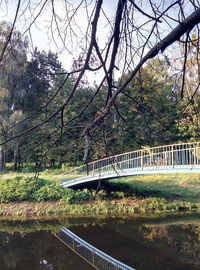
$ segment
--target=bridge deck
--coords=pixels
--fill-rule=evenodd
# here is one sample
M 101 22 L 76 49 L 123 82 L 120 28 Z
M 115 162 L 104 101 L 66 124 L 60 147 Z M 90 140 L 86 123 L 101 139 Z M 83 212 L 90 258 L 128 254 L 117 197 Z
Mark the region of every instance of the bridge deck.
M 126 177 L 130 176 L 139 175 L 158 174 L 179 173 L 200 173 L 200 165 L 177 165 L 173 166 L 168 166 L 160 167 L 162 166 L 157 167 L 153 166 L 151 167 L 137 168 L 118 170 L 114 170 L 104 173 L 98 172 L 100 173 L 88 175 L 82 177 L 78 177 L 72 180 L 65 180 L 65 178 L 62 179 L 62 187 L 66 188 L 75 186 L 90 182 L 91 183 L 100 180 L 106 180 L 114 178 Z
M 71 187 L 77 185 L 95 181 L 100 180 L 104 180 L 112 178 L 129 176 L 145 174 L 154 174 L 177 173 L 200 173 L 200 142 L 193 142 L 191 143 L 183 143 L 172 145 L 168 145 L 156 147 L 151 148 L 147 147 L 143 149 L 101 159 L 79 167 L 65 173 L 62 180 L 63 182 L 62 187 Z

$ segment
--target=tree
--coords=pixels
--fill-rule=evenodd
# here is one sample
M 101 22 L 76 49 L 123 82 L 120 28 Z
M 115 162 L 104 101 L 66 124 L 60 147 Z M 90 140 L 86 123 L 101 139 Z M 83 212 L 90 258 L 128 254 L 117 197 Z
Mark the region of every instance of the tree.
M 59 95 L 54 102 L 55 103 L 51 103 L 51 108 L 49 105 L 50 101 L 55 94 L 60 83 L 62 83 L 59 78 L 60 76 L 54 74 L 57 72 L 61 72 L 62 70 L 61 65 L 56 54 L 55 54 L 50 51 L 47 53 L 43 51 L 42 52 L 35 48 L 31 58 L 26 64 L 26 68 L 23 79 L 23 85 L 25 93 L 24 97 L 21 103 L 21 108 L 23 115 L 23 130 L 29 128 L 32 124 L 36 124 L 44 119 L 48 117 L 48 116 L 57 105 L 58 100 L 61 101 Z M 29 147 L 22 147 L 24 151 L 29 152 L 29 150 L 35 148 L 35 145 L 38 145 L 38 142 L 43 141 L 43 138 L 48 136 L 58 125 L 56 120 L 47 124 L 34 132 L 34 134 L 29 134 L 29 136 L 26 140 Z M 38 155 L 41 155 L 41 151 L 40 146 L 35 154 L 31 153 L 31 161 L 35 161 L 38 160 Z
M 25 69 L 25 64 L 27 59 L 26 55 L 27 43 L 27 39 L 21 39 L 19 31 L 12 31 L 12 38 L 4 51 L 4 47 L 7 41 L 7 37 L 11 31 L 12 27 L 9 23 L 3 22 L 0 25 L 0 51 L 5 53 L 6 57 L 2 61 L 0 67 L 0 76 L 1 102 L 0 121 L 1 125 L 0 130 L 0 141 L 5 140 L 9 135 L 8 130 L 15 122 L 20 120 L 20 111 L 21 107 L 20 105 L 24 95 L 23 80 Z M 2 170 L 4 166 L 5 160 L 5 146 L 4 149 L 1 145 L 0 152 L 0 170 Z M 14 148 L 14 153 L 18 153 L 18 144 L 16 144 Z M 18 114 L 18 117 L 15 116 Z
M 160 61 L 156 59 L 153 61 L 149 61 L 148 66 L 141 68 L 139 73 L 130 83 L 128 87 L 124 89 L 123 94 L 120 98 L 119 103 L 119 110 L 124 117 L 124 120 L 119 118 L 121 124 L 122 134 L 120 138 L 124 145 L 121 151 L 127 151 L 130 149 L 138 149 L 146 145 L 159 145 L 172 143 L 177 140 L 175 122 L 178 115 L 176 105 L 180 93 L 172 91 L 173 87 L 173 81 L 170 76 L 169 72 L 170 68 L 169 64 L 165 60 Z M 129 74 L 124 74 L 124 81 L 128 75 Z
M 58 56 L 50 51 L 47 53 L 43 51 L 42 52 L 35 48 L 32 54 L 31 60 L 27 62 L 26 69 L 24 76 L 24 86 L 26 93 L 22 106 L 22 110 L 27 112 L 28 110 L 32 113 L 36 111 L 45 110 L 44 106 L 48 101 L 53 93 L 54 89 L 58 86 L 58 78 L 54 74 L 61 71 L 61 65 L 58 60 Z
M 180 42 L 179 47 L 180 45 L 180 56 L 182 56 L 180 61 L 183 68 L 183 74 L 179 78 L 178 82 L 181 93 L 183 97 L 181 104 L 178 108 L 180 116 L 177 120 L 177 125 L 179 132 L 179 137 L 183 140 L 191 140 L 195 141 L 199 139 L 200 125 L 199 118 L 200 120 L 200 113 L 199 109 L 200 101 L 199 89 L 200 79 L 200 73 L 199 68 L 200 68 L 198 56 L 200 50 L 199 47 L 199 40 L 195 33 L 191 33 L 191 38 L 188 42 L 188 46 L 186 49 L 184 43 Z M 187 57 L 183 57 L 185 54 L 185 50 L 187 50 Z
M 149 60 L 158 56 L 162 57 L 170 54 L 169 50 L 175 42 L 181 38 L 187 49 L 191 38 L 190 31 L 196 27 L 197 33 L 200 21 L 200 9 L 198 0 L 190 1 L 167 1 L 161 0 L 160 2 L 152 0 L 145 1 L 119 0 L 111 5 L 115 10 L 115 14 L 108 14 L 102 0 L 92 1 L 78 1 L 77 6 L 73 1 L 63 2 L 65 5 L 65 15 L 60 15 L 54 1 L 41 1 L 38 9 L 35 8 L 35 14 L 31 8 L 32 15 L 27 27 L 27 31 L 31 32 L 33 24 L 37 23 L 39 17 L 51 4 L 52 15 L 49 27 L 49 31 L 57 45 L 57 38 L 62 42 L 63 46 L 69 53 L 73 53 L 73 49 L 70 51 L 68 36 L 71 36 L 71 44 L 82 41 L 82 50 L 79 57 L 79 65 L 65 73 L 65 77 L 63 85 L 70 79 L 75 78 L 73 86 L 64 101 L 57 107 L 45 118 L 19 133 L 1 142 L 2 145 L 12 140 L 26 135 L 49 122 L 53 121 L 66 110 L 74 102 L 76 102 L 75 97 L 83 78 L 86 73 L 93 72 L 102 71 L 103 75 L 96 87 L 92 97 L 88 101 L 84 108 L 78 110 L 77 117 L 80 117 L 94 102 L 95 98 L 102 90 L 105 85 L 107 86 L 103 109 L 101 110 L 101 114 L 83 128 L 86 146 L 96 130 L 100 128 L 104 121 L 113 110 L 118 114 L 118 101 L 123 92 L 147 64 Z M 1 54 L 0 61 L 5 57 L 5 48 L 7 48 L 13 34 L 13 28 L 20 19 L 19 13 L 21 1 L 18 1 L 18 5 L 16 9 L 16 15 L 11 29 L 8 35 Z M 87 27 L 81 36 L 80 28 L 76 19 L 84 11 L 87 19 Z M 60 125 L 60 131 L 64 134 L 77 119 L 75 116 Z M 104 16 L 107 33 L 102 37 L 102 17 Z M 23 8 L 23 14 L 29 13 L 32 2 L 31 0 L 28 7 Z M 125 80 L 120 79 L 116 80 L 117 72 L 120 78 L 124 73 L 128 74 Z M 88 155 L 89 151 L 85 151 L 84 161 L 88 162 Z M 185 59 L 189 51 L 185 49 Z M 57 93 L 63 88 L 59 87 Z M 199 45 L 199 32 L 198 35 L 198 47 Z

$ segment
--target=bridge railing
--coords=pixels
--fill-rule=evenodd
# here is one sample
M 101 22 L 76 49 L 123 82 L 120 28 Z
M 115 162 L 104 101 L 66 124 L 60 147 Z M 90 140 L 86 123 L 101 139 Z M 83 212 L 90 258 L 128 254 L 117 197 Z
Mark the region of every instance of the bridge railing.
M 91 177 L 107 175 L 112 175 L 118 173 L 120 175 L 127 174 L 128 171 L 145 170 L 159 170 L 177 168 L 186 167 L 184 168 L 199 166 L 200 164 L 200 142 L 194 142 L 192 143 L 184 143 L 154 147 L 147 147 L 143 149 L 117 155 L 101 159 L 76 168 L 63 174 L 70 180 L 77 179 L 81 177 Z
M 90 264 L 96 268 L 94 269 L 105 270 L 135 270 L 135 269 L 119 261 L 98 249 L 82 239 L 75 234 L 66 228 L 64 226 L 59 233 L 54 234 L 54 235 L 67 245 L 70 248 Z

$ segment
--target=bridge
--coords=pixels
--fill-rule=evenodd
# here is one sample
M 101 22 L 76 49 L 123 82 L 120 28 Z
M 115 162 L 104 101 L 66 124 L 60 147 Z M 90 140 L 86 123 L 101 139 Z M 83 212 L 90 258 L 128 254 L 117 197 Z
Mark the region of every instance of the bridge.
M 82 239 L 68 229 L 64 227 L 57 233 L 53 233 L 59 240 L 65 244 L 71 249 L 78 255 L 86 261 L 97 270 L 135 270 L 135 269 L 119 261 L 98 249 Z
M 128 176 L 151 174 L 181 173 L 200 173 L 200 142 L 193 142 L 191 143 L 184 143 L 160 146 L 156 147 L 146 147 L 142 149 L 125 153 L 104 158 L 73 169 L 62 174 L 62 187 L 71 187 L 82 184 L 82 185 L 90 182 Z

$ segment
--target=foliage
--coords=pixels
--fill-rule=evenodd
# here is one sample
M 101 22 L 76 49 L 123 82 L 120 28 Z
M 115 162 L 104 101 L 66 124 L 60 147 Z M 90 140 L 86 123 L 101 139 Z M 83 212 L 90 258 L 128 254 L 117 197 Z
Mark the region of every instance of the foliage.
M 88 202 L 95 199 L 93 192 L 90 192 L 92 191 L 86 189 L 75 191 L 71 189 L 65 189 L 65 191 L 63 193 L 63 197 L 61 201 L 70 204 L 80 204 Z
M 17 176 L 13 179 L 5 180 L 7 179 L 1 179 L 0 184 L 0 202 L 3 203 L 13 202 L 30 201 L 35 201 L 39 202 L 41 201 L 58 200 L 62 199 L 61 201 L 65 202 L 69 204 L 80 204 L 84 202 L 87 202 L 94 199 L 95 197 L 94 193 L 86 189 L 81 191 L 79 190 L 75 191 L 71 189 L 62 189 L 59 185 L 52 181 L 39 178 L 40 179 L 30 178 L 26 178 L 21 176 Z
M 184 92 L 182 101 L 177 107 L 177 112 L 179 113 L 180 117 L 177 118 L 176 123 L 178 131 L 178 135 L 182 140 L 199 141 L 200 127 L 199 128 L 200 113 L 199 109 L 200 103 L 200 97 L 198 89 L 199 89 L 199 60 L 196 56 L 198 55 L 199 51 L 199 43 L 197 35 L 193 33 L 189 42 L 188 53 L 187 59 L 185 61 L 185 77 L 184 84 L 182 90 Z M 178 86 L 180 89 L 183 80 L 182 76 L 180 76 L 178 82 Z M 184 53 L 185 48 L 181 42 L 179 44 L 180 50 Z M 178 60 L 178 66 L 182 65 L 183 59 Z
M 112 180 L 104 184 L 104 188 L 97 193 L 93 190 L 89 190 L 85 189 L 81 190 L 63 189 L 53 180 L 54 176 L 51 176 L 52 180 L 48 179 L 38 178 L 37 180 L 32 177 L 24 177 L 20 175 L 9 178 L 9 173 L 6 179 L 2 178 L 0 181 L 0 200 L 1 206 L 0 211 L 0 215 L 24 216 L 41 215 L 53 215 L 60 214 L 88 216 L 92 216 L 96 214 L 102 215 L 130 215 L 138 213 L 165 212 L 200 210 L 199 183 L 199 176 L 191 175 L 174 175 L 142 176 L 134 177 L 117 180 Z
M 42 184 L 41 181 L 36 182 L 35 180 L 31 179 L 25 179 L 21 177 L 16 177 L 15 179 L 11 180 L 1 180 L 0 191 L 0 202 L 13 202 L 26 200 L 30 200 L 34 191 L 38 189 L 41 185 Z
M 196 210 L 200 210 L 199 183 L 199 175 L 187 174 L 189 175 L 167 175 L 141 176 L 126 178 L 118 180 L 111 180 L 104 183 L 104 188 L 98 192 L 86 189 L 81 190 L 63 189 L 53 180 L 57 175 L 46 178 L 48 179 L 40 178 L 36 179 L 32 177 L 25 177 L 16 173 L 14 174 L 8 174 L 1 178 L 0 183 L 0 215 L 22 216 L 49 215 L 66 214 L 71 216 L 75 216 L 79 215 L 83 216 L 104 215 L 129 215 L 141 213 L 164 212 Z
M 180 101 L 181 86 L 171 76 L 170 65 L 166 59 L 155 59 L 149 61 L 147 66 L 141 68 L 137 75 L 124 90 L 117 100 L 117 111 L 115 105 L 110 109 L 110 113 L 104 121 L 100 122 L 93 133 L 93 141 L 89 137 L 88 150 L 90 160 L 98 159 L 113 154 L 136 149 L 150 145 L 152 146 L 171 143 L 180 140 L 189 140 L 197 138 L 198 129 L 195 129 L 195 125 L 189 125 L 193 131 L 189 132 L 188 125 L 182 124 L 187 120 L 184 116 L 177 120 L 187 101 L 185 100 Z M 20 69 L 11 54 L 10 64 L 6 66 L 6 78 L 3 70 L 0 79 L 2 86 L 1 104 L 4 122 L 8 127 L 22 120 L 15 128 L 15 132 L 22 132 L 32 126 L 36 126 L 53 114 L 73 89 L 73 79 L 68 79 L 64 84 L 64 71 L 58 59 L 58 55 L 52 52 L 44 52 L 36 48 L 33 52 L 30 59 L 26 58 L 27 40 L 19 47 L 23 50 L 18 52 L 22 60 Z M 14 161 L 14 170 L 19 170 L 22 165 L 22 159 L 26 163 L 35 163 L 33 170 L 38 168 L 38 163 L 42 169 L 60 168 L 65 162 L 76 166 L 82 162 L 86 148 L 82 130 L 102 114 L 108 86 L 105 82 L 100 93 L 93 97 L 96 88 L 83 82 L 74 94 L 73 100 L 60 115 L 40 126 L 29 136 L 17 138 L 14 142 L 7 145 L 7 161 Z M 130 74 L 126 72 L 118 82 L 120 86 L 126 81 Z M 10 80 L 9 76 L 14 76 L 9 69 L 10 65 L 16 70 L 17 79 Z M 4 138 L 14 135 L 9 132 L 4 134 Z M 72 123 L 72 126 L 63 127 L 63 123 Z M 16 81 L 20 83 L 14 91 Z M 88 107 L 88 101 L 93 99 L 92 103 Z M 28 170 L 25 165 L 24 172 Z M 183 131 L 187 127 L 188 132 Z M 198 103 L 198 98 L 196 98 L 196 104 Z
M 63 189 L 54 183 L 49 183 L 45 185 L 44 185 L 37 190 L 35 191 L 31 197 L 32 200 L 36 201 L 40 201 L 55 200 L 61 199 L 63 191 Z

